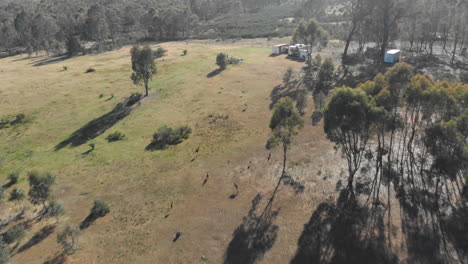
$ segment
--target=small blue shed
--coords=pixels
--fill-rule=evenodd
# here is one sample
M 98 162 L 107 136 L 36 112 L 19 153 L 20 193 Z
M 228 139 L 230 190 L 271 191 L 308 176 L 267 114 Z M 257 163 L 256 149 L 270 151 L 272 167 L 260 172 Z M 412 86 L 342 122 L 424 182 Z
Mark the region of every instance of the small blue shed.
M 401 51 L 397 49 L 394 49 L 387 51 L 385 54 L 384 62 L 387 63 L 394 63 L 399 62 L 400 58 L 400 55 Z

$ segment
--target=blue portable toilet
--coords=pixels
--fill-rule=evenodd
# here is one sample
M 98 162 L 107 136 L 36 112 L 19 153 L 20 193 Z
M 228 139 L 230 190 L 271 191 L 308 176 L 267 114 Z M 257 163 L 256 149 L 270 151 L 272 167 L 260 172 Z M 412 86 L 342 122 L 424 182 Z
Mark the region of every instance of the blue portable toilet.
M 384 62 L 387 63 L 394 63 L 399 62 L 400 58 L 400 55 L 401 51 L 397 49 L 394 49 L 387 51 L 385 54 Z

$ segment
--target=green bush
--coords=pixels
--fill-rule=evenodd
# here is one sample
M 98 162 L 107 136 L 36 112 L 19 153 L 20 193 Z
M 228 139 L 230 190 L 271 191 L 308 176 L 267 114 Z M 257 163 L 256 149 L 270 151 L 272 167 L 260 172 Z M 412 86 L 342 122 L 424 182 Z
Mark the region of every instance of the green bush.
M 122 133 L 118 131 L 114 132 L 110 134 L 106 137 L 106 139 L 109 143 L 112 142 L 123 140 L 124 140 L 126 136 Z
M 93 68 L 91 67 L 87 69 L 85 73 L 91 73 L 97 71 Z
M 169 145 L 176 145 L 181 143 L 185 140 L 189 138 L 189 137 L 192 132 L 191 128 L 187 126 L 182 126 L 175 129 L 170 128 L 166 126 L 163 126 L 158 129 L 158 132 L 153 135 L 153 140 L 151 144 L 146 148 L 150 150 L 157 149 L 159 150 L 164 149 Z
M 46 216 L 50 217 L 54 217 L 57 219 L 57 223 L 58 221 L 61 216 L 64 215 L 65 211 L 63 204 L 60 203 L 56 201 L 52 201 L 49 206 L 47 210 Z
M 24 190 L 17 188 L 10 193 L 10 197 L 9 200 L 12 201 L 20 201 L 24 199 L 25 198 L 25 194 Z
M 94 205 L 91 210 L 90 215 L 91 215 L 97 218 L 98 217 L 103 217 L 110 212 L 110 207 L 104 201 L 100 200 L 96 200 L 94 203 Z
M 161 47 L 158 47 L 153 53 L 153 57 L 156 59 L 160 58 L 166 55 L 167 51 L 167 50 Z

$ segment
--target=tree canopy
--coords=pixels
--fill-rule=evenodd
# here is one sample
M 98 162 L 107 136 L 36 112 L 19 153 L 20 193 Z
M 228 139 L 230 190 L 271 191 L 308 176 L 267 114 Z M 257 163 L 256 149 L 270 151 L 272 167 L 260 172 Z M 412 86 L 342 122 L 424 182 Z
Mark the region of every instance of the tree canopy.
M 148 96 L 149 86 L 149 80 L 151 80 L 154 74 L 156 74 L 157 70 L 153 50 L 148 46 L 141 48 L 135 46 L 131 50 L 131 56 L 132 68 L 133 72 L 131 78 L 135 84 L 139 84 L 143 82 L 145 90 L 145 96 Z

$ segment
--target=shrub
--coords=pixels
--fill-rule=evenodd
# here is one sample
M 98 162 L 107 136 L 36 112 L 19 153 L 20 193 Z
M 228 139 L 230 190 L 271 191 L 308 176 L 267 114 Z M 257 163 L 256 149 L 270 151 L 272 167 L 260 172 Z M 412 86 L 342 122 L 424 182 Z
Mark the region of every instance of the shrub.
M 18 202 L 24 199 L 25 198 L 25 194 L 24 190 L 17 188 L 10 193 L 10 197 L 9 200 L 12 201 L 18 201 Z
M 97 71 L 93 68 L 91 67 L 87 69 L 85 73 L 91 73 Z
M 67 71 L 68 70 L 68 66 L 63 66 L 63 71 Z
M 154 51 L 153 56 L 156 60 L 157 59 L 162 57 L 166 55 L 167 51 L 167 50 L 161 47 L 159 47 Z
M 50 195 L 52 185 L 55 184 L 55 177 L 49 173 L 41 174 L 35 171 L 33 171 L 28 174 L 28 179 L 30 188 L 28 193 L 30 200 L 33 204 L 42 204 L 45 209 L 46 206 L 45 204 L 48 199 Z
M 12 125 L 17 124 L 23 123 L 24 122 L 26 117 L 25 114 L 21 113 L 19 114 L 17 114 L 15 118 L 16 119 L 11 122 Z
M 104 94 L 101 93 L 99 96 L 100 99 L 104 97 Z
M 23 225 L 16 225 L 3 234 L 3 241 L 8 244 L 21 240 L 21 238 L 23 238 L 25 234 L 25 229 Z
M 52 201 L 50 204 L 49 208 L 48 208 L 46 216 L 51 217 L 55 217 L 57 221 L 57 223 L 59 219 L 65 212 L 63 204 L 60 203 L 55 201 Z
M 20 176 L 19 172 L 13 172 L 9 174 L 8 177 L 9 182 L 11 185 L 16 184 L 19 180 L 19 176 Z
M 166 126 L 163 126 L 158 129 L 158 132 L 153 135 L 153 140 L 151 144 L 147 148 L 148 150 L 159 149 L 157 150 L 165 149 L 169 145 L 176 145 L 182 143 L 184 140 L 188 139 L 192 131 L 190 127 L 186 126 L 182 126 L 175 129 L 170 128 Z
M 110 134 L 106 137 L 106 139 L 108 142 L 112 142 L 119 141 L 125 139 L 125 135 L 122 133 L 118 131 L 114 132 Z
M 73 252 L 76 246 L 78 238 L 80 231 L 78 228 L 72 225 L 67 225 L 64 230 L 58 233 L 57 236 L 57 242 L 61 245 L 63 250 L 65 254 L 69 254 Z
M 91 209 L 90 215 L 96 217 L 94 218 L 103 217 L 110 212 L 110 207 L 104 201 L 100 200 L 96 200 L 94 203 L 94 205 Z
M 227 55 L 223 53 L 219 53 L 216 58 L 216 63 L 220 68 L 220 69 L 224 70 L 226 68 L 228 56 Z
M 0 239 L 0 263 L 10 263 L 10 259 L 9 257 L 10 253 L 8 247 L 3 240 Z
M 183 54 L 185 57 L 188 53 L 188 50 L 186 48 L 183 52 Z

